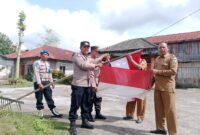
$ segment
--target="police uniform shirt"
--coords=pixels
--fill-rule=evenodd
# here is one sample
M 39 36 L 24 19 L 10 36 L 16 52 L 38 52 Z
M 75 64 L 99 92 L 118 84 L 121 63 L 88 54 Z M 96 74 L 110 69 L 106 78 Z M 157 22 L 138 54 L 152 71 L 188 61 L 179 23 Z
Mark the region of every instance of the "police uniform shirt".
M 46 61 L 38 60 L 36 61 L 35 61 L 33 65 L 34 73 L 34 82 L 37 82 L 37 84 L 41 84 L 43 80 L 44 81 L 48 81 L 53 82 L 51 70 L 50 63 Z

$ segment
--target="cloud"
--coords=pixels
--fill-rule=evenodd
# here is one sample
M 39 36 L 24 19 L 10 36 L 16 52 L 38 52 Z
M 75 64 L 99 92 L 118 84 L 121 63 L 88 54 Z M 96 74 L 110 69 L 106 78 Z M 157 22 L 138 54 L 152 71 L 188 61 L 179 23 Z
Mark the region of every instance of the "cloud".
M 71 50 L 78 51 L 80 41 L 85 40 L 90 41 L 92 45 L 97 45 L 102 48 L 130 38 L 149 36 L 164 27 L 182 17 L 195 9 L 200 5 L 200 1 L 196 0 L 175 0 L 177 1 L 169 0 L 168 1 L 162 0 L 114 0 L 98 0 L 97 5 L 98 9 L 96 11 L 78 10 L 72 11 L 67 9 L 59 10 L 55 10 L 47 8 L 43 8 L 38 5 L 29 4 L 26 0 L 7 0 L 0 2 L 0 14 L 1 20 L 0 31 L 8 35 L 12 39 L 14 43 L 17 43 L 17 34 L 18 32 L 16 24 L 18 19 L 18 14 L 21 10 L 25 11 L 27 17 L 26 22 L 27 27 L 24 38 L 24 46 L 29 49 L 36 47 L 41 42 L 40 37 L 44 31 L 44 27 L 50 28 L 60 35 L 61 43 L 59 47 Z M 200 16 L 197 14 L 180 23 L 171 29 L 167 30 L 166 33 L 175 33 L 200 29 Z
M 104 47 L 129 38 L 128 34 L 126 32 L 123 34 L 119 34 L 115 32 L 109 30 L 105 30 L 101 28 L 101 23 L 98 17 L 95 13 L 91 13 L 85 10 L 79 10 L 72 12 L 68 10 L 54 10 L 46 8 L 42 8 L 37 5 L 31 5 L 24 0 L 8 0 L 0 3 L 0 17 L 4 18 L 1 22 L 0 31 L 8 35 L 17 43 L 17 30 L 16 25 L 18 18 L 18 14 L 21 10 L 25 11 L 27 17 L 26 22 L 27 28 L 25 32 L 25 40 L 24 45 L 28 48 L 34 48 L 40 41 L 39 35 L 43 33 L 43 28 L 44 26 L 52 29 L 56 31 L 60 35 L 61 43 L 60 47 L 64 48 L 78 51 L 80 41 L 85 40 L 91 41 L 91 44 L 99 45 L 100 47 Z
M 107 29 L 113 30 L 119 32 L 119 33 L 135 31 L 144 31 L 146 27 L 147 28 L 154 28 L 154 30 L 160 29 L 172 23 L 185 16 L 192 11 L 199 8 L 200 2 L 199 0 L 150 0 L 152 1 L 146 0 L 119 0 L 117 1 L 113 0 L 109 0 L 109 2 L 106 1 L 108 0 L 99 0 L 98 4 L 100 13 L 103 21 L 102 28 Z M 196 19 L 200 17 L 200 16 L 192 16 L 191 18 L 195 21 Z M 200 22 L 200 19 L 197 20 Z M 192 26 L 188 27 L 191 28 Z

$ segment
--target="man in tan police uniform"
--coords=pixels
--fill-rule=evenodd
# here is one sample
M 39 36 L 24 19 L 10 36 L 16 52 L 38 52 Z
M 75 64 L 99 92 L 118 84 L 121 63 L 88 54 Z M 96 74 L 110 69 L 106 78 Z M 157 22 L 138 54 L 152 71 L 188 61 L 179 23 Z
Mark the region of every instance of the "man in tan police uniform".
M 92 116 L 93 105 L 94 103 L 95 110 L 96 112 L 95 119 L 99 119 L 104 120 L 107 118 L 101 114 L 101 107 L 102 97 L 97 96 L 97 94 L 96 94 L 99 81 L 100 72 L 100 68 L 95 68 L 94 70 L 90 70 L 89 74 L 90 78 L 91 94 L 91 101 L 89 109 L 90 110 L 90 114 L 89 121 L 95 122 L 94 121 L 94 120 Z M 108 62 L 110 57 L 109 53 L 108 55 L 107 53 L 102 55 L 98 57 L 99 53 L 98 52 L 98 46 L 91 46 L 91 52 L 89 57 L 89 61 L 94 64 L 101 63 L 104 58 L 106 58 L 107 63 Z
M 154 68 L 153 70 L 155 82 L 154 100 L 155 106 L 155 112 L 156 126 L 156 130 L 150 131 L 151 133 L 160 134 L 167 134 L 166 130 L 165 129 L 165 120 L 166 120 L 168 132 L 169 132 L 169 135 L 177 135 L 177 130 L 176 109 L 176 105 L 175 90 L 175 77 L 177 73 L 178 63 L 177 59 L 174 55 L 170 54 L 168 48 L 167 43 L 163 43 L 159 44 L 158 49 L 159 56 L 156 58 Z
M 33 65 L 34 75 L 34 89 L 39 89 L 41 90 L 35 93 L 36 103 L 36 107 L 38 111 L 40 117 L 43 117 L 43 112 L 44 106 L 42 101 L 43 99 L 43 94 L 44 96 L 46 101 L 50 110 L 51 110 L 53 118 L 54 117 L 62 117 L 62 114 L 60 114 L 55 110 L 56 106 L 55 107 L 54 101 L 52 97 L 52 90 L 50 86 L 46 87 L 43 86 L 50 84 L 48 83 L 52 83 L 52 87 L 54 88 L 53 80 L 52 75 L 50 63 L 47 61 L 49 56 L 49 54 L 48 50 L 41 50 L 40 55 L 41 55 L 41 59 L 35 61 Z
M 73 79 L 71 87 L 72 91 L 71 98 L 71 104 L 69 113 L 70 127 L 70 131 L 71 135 L 77 135 L 76 126 L 76 119 L 78 118 L 77 114 L 77 110 L 81 107 L 81 111 L 82 123 L 81 128 L 93 129 L 93 125 L 92 125 L 88 122 L 89 112 L 90 93 L 91 87 L 90 89 L 89 78 L 89 71 L 102 66 L 102 64 L 101 63 L 97 64 L 89 63 L 88 59 L 88 55 L 90 44 L 88 41 L 82 41 L 80 44 L 80 48 L 81 52 L 79 53 L 75 53 L 73 56 L 73 66 L 74 70 Z

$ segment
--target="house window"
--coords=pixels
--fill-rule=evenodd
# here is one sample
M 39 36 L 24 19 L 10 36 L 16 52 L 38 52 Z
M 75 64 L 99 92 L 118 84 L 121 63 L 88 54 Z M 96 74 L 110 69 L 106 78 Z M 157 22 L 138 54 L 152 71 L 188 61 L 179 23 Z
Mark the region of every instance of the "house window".
M 65 66 L 60 66 L 60 72 L 61 70 L 64 74 L 65 72 L 65 68 L 66 70 Z
M 31 65 L 28 65 L 27 72 L 27 74 L 33 74 L 33 64 L 29 64 Z

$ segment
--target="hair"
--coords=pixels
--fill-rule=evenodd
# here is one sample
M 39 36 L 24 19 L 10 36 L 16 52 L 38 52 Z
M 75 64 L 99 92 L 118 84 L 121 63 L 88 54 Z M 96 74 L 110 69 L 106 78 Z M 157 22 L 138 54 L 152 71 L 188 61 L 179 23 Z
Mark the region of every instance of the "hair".
M 91 52 L 99 48 L 98 46 L 91 46 Z

